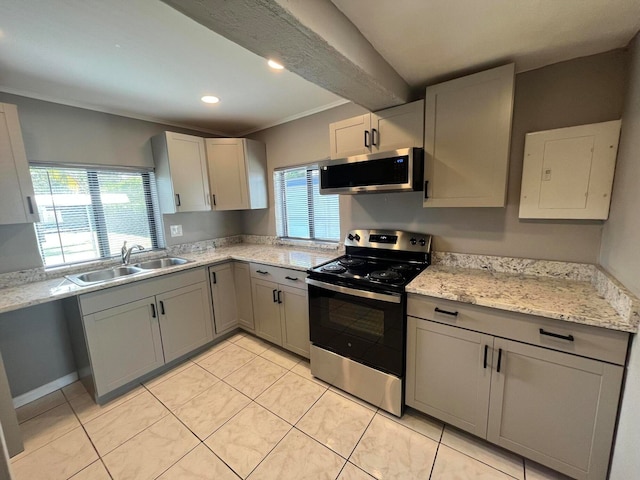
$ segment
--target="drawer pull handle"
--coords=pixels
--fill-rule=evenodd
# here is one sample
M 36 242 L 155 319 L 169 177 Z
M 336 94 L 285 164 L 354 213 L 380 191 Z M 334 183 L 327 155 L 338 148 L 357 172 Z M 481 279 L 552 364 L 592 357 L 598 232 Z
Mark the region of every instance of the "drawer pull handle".
M 551 332 L 546 331 L 542 328 L 540 328 L 538 332 L 542 335 L 550 336 L 556 338 L 566 340 L 571 342 L 575 341 L 573 335 L 569 334 L 570 335 L 563 335 Z
M 298 281 L 298 277 L 295 277 L 285 276 L 285 279 L 293 281 Z
M 457 317 L 458 313 L 457 311 L 453 312 L 445 310 L 443 310 L 437 307 L 435 307 L 434 312 L 444 314 L 452 316 Z
M 270 272 L 260 270 L 256 270 L 256 274 L 257 273 L 264 275 L 266 275 Z
M 487 363 L 488 349 L 488 345 L 485 345 L 484 348 L 484 355 L 483 368 L 486 369 L 487 367 Z
M 276 303 L 277 303 L 277 300 L 276 295 L 277 289 L 275 289 L 272 291 L 273 297 L 273 302 Z
M 497 373 L 500 373 L 501 368 L 502 350 L 500 347 L 498 355 L 497 369 Z

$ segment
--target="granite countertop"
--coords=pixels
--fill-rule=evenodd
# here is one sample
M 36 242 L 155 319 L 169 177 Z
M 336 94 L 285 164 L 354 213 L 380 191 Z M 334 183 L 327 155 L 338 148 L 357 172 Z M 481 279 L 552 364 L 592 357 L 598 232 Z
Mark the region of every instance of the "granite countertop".
M 292 247 L 280 246 L 245 244 L 230 245 L 200 252 L 182 253 L 176 255 L 192 261 L 190 263 L 173 266 L 125 277 L 105 283 L 81 287 L 68 280 L 61 273 L 60 277 L 41 281 L 36 281 L 6 288 L 0 289 L 0 313 L 6 312 L 86 293 L 172 273 L 193 268 L 216 264 L 231 260 L 254 262 L 304 271 L 314 266 L 337 257 L 336 250 L 315 250 Z M 86 271 L 108 268 L 108 266 L 87 268 Z M 134 255 L 132 263 L 137 261 Z
M 591 265 L 594 275 L 590 281 L 561 277 L 499 272 L 488 269 L 469 268 L 447 265 L 431 265 L 407 286 L 407 292 L 516 312 L 628 332 L 637 332 L 639 319 L 637 298 L 620 297 L 620 292 L 608 295 L 607 290 L 615 286 L 615 280 L 608 276 L 602 269 Z

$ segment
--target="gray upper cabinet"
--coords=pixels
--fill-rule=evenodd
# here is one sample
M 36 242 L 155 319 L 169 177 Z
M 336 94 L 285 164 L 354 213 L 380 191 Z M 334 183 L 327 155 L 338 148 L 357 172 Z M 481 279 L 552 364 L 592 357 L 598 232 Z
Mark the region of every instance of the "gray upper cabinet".
M 514 92 L 514 64 L 509 64 L 501 67 L 427 87 L 425 99 L 424 145 L 425 149 L 425 182 L 427 182 L 423 207 L 504 207 L 506 199 Z
M 232 263 L 227 263 L 209 268 L 209 272 L 211 284 L 212 299 L 213 305 L 215 330 L 217 335 L 238 327 L 238 312 L 236 298 L 236 290 L 234 278 L 234 271 Z
M 0 103 L 0 224 L 12 224 L 38 222 L 39 220 L 31 178 L 20 126 L 17 109 L 15 105 Z
M 211 201 L 204 138 L 172 132 L 166 132 L 152 137 L 151 142 L 156 170 L 156 178 L 161 212 L 167 214 L 184 212 L 207 211 L 211 210 Z
M 423 147 L 423 131 L 424 121 L 423 110 L 424 102 L 420 100 L 415 102 L 351 118 L 330 124 L 330 155 L 332 159 L 362 154 L 380 152 L 402 148 Z
M 212 138 L 206 140 L 206 150 L 212 199 L 211 198 L 212 209 L 217 210 L 261 209 L 268 207 L 267 188 L 267 181 L 266 148 L 263 142 L 244 138 Z

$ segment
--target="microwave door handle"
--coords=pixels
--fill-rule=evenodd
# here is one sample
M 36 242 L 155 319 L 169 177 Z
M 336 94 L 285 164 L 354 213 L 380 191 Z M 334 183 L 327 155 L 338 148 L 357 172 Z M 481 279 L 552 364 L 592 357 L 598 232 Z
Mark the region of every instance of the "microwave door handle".
M 307 278 L 306 281 L 307 284 L 335 292 L 374 300 L 378 300 L 389 303 L 401 303 L 402 299 L 401 295 L 397 294 L 385 294 L 367 291 L 331 284 L 313 279 Z

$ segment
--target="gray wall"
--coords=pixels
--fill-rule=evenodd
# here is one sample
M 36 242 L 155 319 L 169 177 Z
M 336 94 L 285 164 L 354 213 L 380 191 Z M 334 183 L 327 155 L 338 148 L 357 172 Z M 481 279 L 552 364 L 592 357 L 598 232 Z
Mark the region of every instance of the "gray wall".
M 637 35 L 631 46 L 628 88 L 622 120 L 622 128 L 615 177 L 610 218 L 606 223 L 603 234 L 600 256 L 600 263 L 635 294 L 640 298 L 640 117 L 640 35 Z M 610 479 L 615 480 L 637 478 L 640 471 L 640 457 L 637 452 L 640 441 L 640 412 L 637 407 L 640 403 L 640 341 L 636 334 L 632 346 L 615 444 Z
M 598 259 L 603 221 L 520 221 L 518 213 L 525 133 L 535 131 L 617 119 L 621 117 L 627 62 L 626 51 L 618 50 L 560 63 L 517 75 L 510 164 L 508 203 L 507 208 L 422 208 L 422 193 L 410 193 L 340 196 L 341 234 L 354 227 L 385 227 L 428 232 L 434 235 L 435 250 L 596 263 Z M 329 111 L 272 128 L 252 135 L 266 143 L 269 173 L 276 167 L 299 164 L 325 158 L 329 155 L 328 123 L 359 114 L 364 110 L 352 105 L 345 105 Z M 244 214 L 244 233 L 275 235 L 274 210 L 264 212 Z M 270 205 L 274 199 L 270 189 Z

